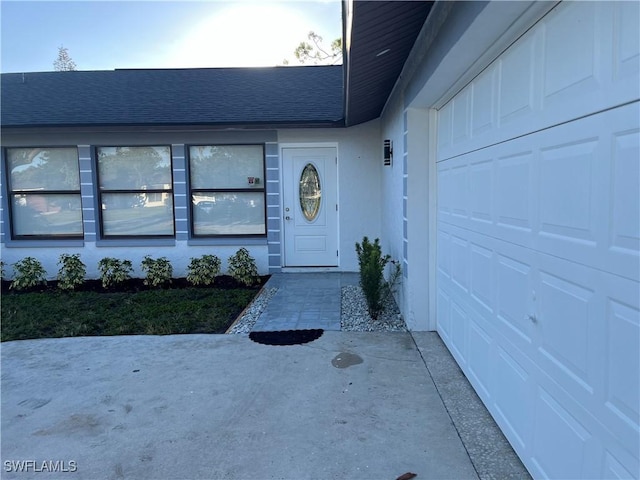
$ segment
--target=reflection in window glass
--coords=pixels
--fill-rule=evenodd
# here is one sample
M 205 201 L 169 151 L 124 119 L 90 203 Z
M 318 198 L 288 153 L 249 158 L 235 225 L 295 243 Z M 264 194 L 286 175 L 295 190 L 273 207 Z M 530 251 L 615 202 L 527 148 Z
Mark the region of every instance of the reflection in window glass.
M 199 146 L 190 148 L 190 161 L 192 188 L 199 189 L 213 189 L 246 188 L 248 184 L 248 177 L 258 178 L 262 177 L 263 169 L 263 147 L 259 145 L 237 145 L 235 146 Z
M 171 185 L 171 161 L 170 146 L 159 147 L 102 147 L 98 149 L 98 155 L 100 178 L 100 188 L 107 190 L 149 190 L 155 188 L 163 189 L 165 185 Z
M 17 236 L 56 236 L 60 235 L 75 236 L 81 236 L 83 232 L 81 203 L 79 195 L 71 195 L 53 194 L 49 195 L 33 194 L 13 195 L 12 209 L 13 219 L 13 233 Z
M 320 178 L 316 169 L 313 165 L 309 163 L 303 169 L 299 183 L 299 196 L 301 208 L 305 218 L 309 221 L 315 220 L 319 211 L 321 203 L 321 191 Z
M 196 236 L 239 235 L 266 235 L 264 173 L 264 147 L 260 145 L 226 145 L 224 146 L 192 146 L 189 150 L 189 159 L 192 208 L 192 234 Z
M 193 195 L 193 216 L 194 234 L 199 235 L 259 235 L 264 233 L 264 195 L 260 192 L 237 192 L 233 193 L 197 193 Z
M 152 194 L 154 198 L 150 199 L 149 194 L 123 193 L 104 193 L 102 197 L 102 210 L 103 230 L 104 236 L 149 235 L 156 236 L 173 235 L 173 205 L 170 193 Z
M 101 225 L 103 237 L 162 236 L 174 236 L 174 226 L 171 165 L 171 151 L 169 146 L 144 146 L 142 147 L 101 147 L 97 149 L 101 212 Z
M 81 238 L 83 233 L 78 157 L 77 148 L 9 148 L 7 152 L 7 167 L 9 171 L 9 184 L 11 203 L 11 230 L 13 238 Z

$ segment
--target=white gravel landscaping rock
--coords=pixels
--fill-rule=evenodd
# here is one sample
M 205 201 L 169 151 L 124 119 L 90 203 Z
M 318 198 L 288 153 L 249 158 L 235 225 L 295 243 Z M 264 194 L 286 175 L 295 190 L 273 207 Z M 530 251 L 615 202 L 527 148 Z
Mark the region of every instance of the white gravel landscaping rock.
M 341 331 L 381 332 L 407 331 L 405 323 L 393 297 L 389 296 L 384 303 L 384 307 L 378 318 L 374 320 L 369 316 L 365 297 L 360 286 L 352 285 L 342 287 L 341 310 Z
M 271 288 L 267 289 L 265 288 L 253 301 L 241 317 L 227 333 L 232 334 L 241 334 L 248 335 L 262 312 L 268 303 L 268 302 L 278 290 L 277 288 Z
M 393 297 L 388 297 L 385 303 L 384 308 L 378 319 L 374 320 L 369 316 L 364 295 L 360 286 L 354 285 L 341 287 L 341 331 L 370 332 L 390 332 L 407 331 L 405 323 Z M 262 291 L 253 301 L 241 317 L 227 333 L 231 334 L 239 334 L 248 335 L 271 298 L 277 293 L 278 288 L 269 288 Z

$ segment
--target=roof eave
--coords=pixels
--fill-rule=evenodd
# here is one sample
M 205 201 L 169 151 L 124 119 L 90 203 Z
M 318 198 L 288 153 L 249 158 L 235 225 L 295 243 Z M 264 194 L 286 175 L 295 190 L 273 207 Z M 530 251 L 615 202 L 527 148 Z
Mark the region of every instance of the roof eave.
M 141 130 L 178 130 L 182 131 L 199 130 L 218 130 L 231 129 L 254 130 L 293 128 L 336 128 L 345 126 L 344 118 L 336 120 L 322 120 L 304 121 L 288 120 L 273 122 L 239 122 L 209 123 L 205 122 L 197 123 L 123 123 L 49 124 L 7 125 L 2 125 L 2 133 L 13 133 L 18 131 L 49 130 L 90 129 L 88 130 L 100 129 L 123 128 Z

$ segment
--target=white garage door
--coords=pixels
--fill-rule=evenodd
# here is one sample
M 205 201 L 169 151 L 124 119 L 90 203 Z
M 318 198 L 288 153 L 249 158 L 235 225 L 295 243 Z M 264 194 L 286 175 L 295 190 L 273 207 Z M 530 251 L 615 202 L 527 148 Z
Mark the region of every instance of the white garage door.
M 531 473 L 539 478 L 637 478 L 639 474 L 640 284 L 640 205 L 639 2 L 574 2 L 559 4 L 441 109 L 438 118 L 438 240 L 437 313 L 438 331 Z

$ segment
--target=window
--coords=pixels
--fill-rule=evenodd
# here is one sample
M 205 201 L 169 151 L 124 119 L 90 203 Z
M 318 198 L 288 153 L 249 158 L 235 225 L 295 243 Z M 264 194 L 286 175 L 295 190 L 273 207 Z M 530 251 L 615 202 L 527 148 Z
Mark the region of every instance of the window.
M 227 145 L 225 146 L 193 146 L 189 148 L 192 224 L 192 232 L 194 236 L 246 235 L 266 235 L 264 175 L 264 147 L 260 145 Z
M 6 150 L 7 158 L 9 201 L 12 239 L 82 238 L 83 232 L 78 153 L 76 148 L 10 148 Z
M 142 147 L 97 147 L 99 197 L 101 216 L 101 233 L 104 238 L 141 237 L 165 237 L 174 235 L 171 154 L 171 149 L 167 146 L 146 146 Z

